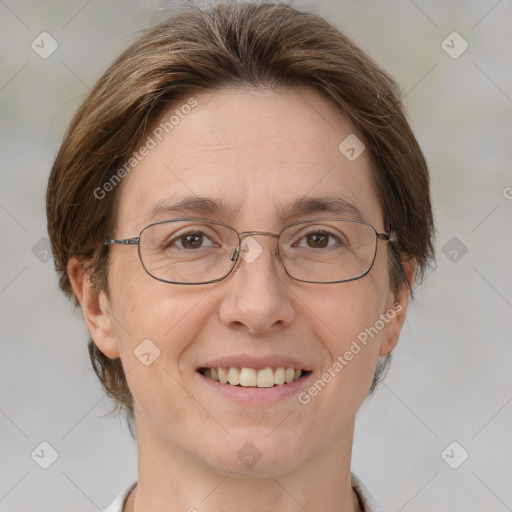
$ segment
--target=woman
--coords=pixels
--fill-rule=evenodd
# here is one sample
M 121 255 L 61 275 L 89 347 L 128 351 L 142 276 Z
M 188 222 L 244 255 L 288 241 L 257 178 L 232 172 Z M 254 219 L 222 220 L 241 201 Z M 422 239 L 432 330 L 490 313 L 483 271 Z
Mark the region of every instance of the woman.
M 89 347 L 92 364 L 105 389 L 135 425 L 139 457 L 139 480 L 122 492 L 106 511 L 190 510 L 371 511 L 382 510 L 350 468 L 355 416 L 365 397 L 373 391 L 398 340 L 415 280 L 419 282 L 433 254 L 433 224 L 427 165 L 404 114 L 396 85 L 375 63 L 326 20 L 283 4 L 220 4 L 205 11 L 193 7 L 152 28 L 121 55 L 102 76 L 72 120 L 51 172 L 47 196 L 48 226 L 62 289 L 80 305 L 91 336 Z

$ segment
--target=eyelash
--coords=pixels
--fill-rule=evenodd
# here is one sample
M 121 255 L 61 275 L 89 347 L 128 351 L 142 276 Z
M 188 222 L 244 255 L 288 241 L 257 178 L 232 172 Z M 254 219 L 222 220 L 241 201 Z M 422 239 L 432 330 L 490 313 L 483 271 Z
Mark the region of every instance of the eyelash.
M 178 234 L 173 236 L 165 241 L 162 245 L 163 249 L 167 249 L 174 245 L 181 250 L 194 250 L 192 249 L 187 249 L 182 246 L 178 246 L 177 242 L 181 243 L 182 240 L 188 236 L 193 235 L 198 235 L 210 241 L 212 246 L 218 245 L 211 239 L 213 238 L 203 231 L 189 231 L 187 232 Z M 307 239 L 307 237 L 314 235 L 321 235 L 329 237 L 329 241 L 333 240 L 337 243 L 342 244 L 344 243 L 340 237 L 331 232 L 324 230 L 311 230 L 300 235 L 297 242 L 292 243 L 292 246 L 297 247 L 301 247 L 300 242 Z M 328 244 L 327 247 L 331 247 L 334 244 Z M 202 244 L 200 248 L 204 248 Z

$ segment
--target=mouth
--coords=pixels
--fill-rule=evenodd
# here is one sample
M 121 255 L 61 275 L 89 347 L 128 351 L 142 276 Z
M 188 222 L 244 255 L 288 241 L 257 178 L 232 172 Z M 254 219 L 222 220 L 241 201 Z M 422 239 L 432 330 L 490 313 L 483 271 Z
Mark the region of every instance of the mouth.
M 282 386 L 286 386 L 300 379 L 304 379 L 312 372 L 307 370 L 297 369 L 289 367 L 263 368 L 255 369 L 257 368 L 224 367 L 206 368 L 197 368 L 197 372 L 207 378 L 228 386 L 239 387 L 270 388 Z

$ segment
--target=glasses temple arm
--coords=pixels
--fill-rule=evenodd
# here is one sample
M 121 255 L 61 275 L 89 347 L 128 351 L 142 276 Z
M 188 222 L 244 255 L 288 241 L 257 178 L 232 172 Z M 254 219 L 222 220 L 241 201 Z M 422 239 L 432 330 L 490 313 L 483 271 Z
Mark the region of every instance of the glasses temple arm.
M 140 240 L 138 236 L 133 238 L 127 239 L 116 239 L 104 240 L 103 243 L 105 245 L 119 244 L 122 245 L 138 245 Z
M 392 242 L 392 243 L 397 241 L 397 236 L 395 232 L 391 231 L 390 233 L 377 233 L 378 240 L 379 239 L 380 239 Z

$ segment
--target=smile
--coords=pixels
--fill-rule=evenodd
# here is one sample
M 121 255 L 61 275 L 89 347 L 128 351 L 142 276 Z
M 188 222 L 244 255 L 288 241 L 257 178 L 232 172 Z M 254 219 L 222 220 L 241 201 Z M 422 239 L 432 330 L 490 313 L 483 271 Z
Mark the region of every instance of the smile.
M 272 368 L 269 367 L 260 369 L 251 368 L 225 367 L 217 367 L 215 368 L 201 368 L 197 370 L 205 377 L 220 383 L 241 387 L 246 387 L 269 388 L 289 384 L 312 372 L 299 369 L 282 367 Z

